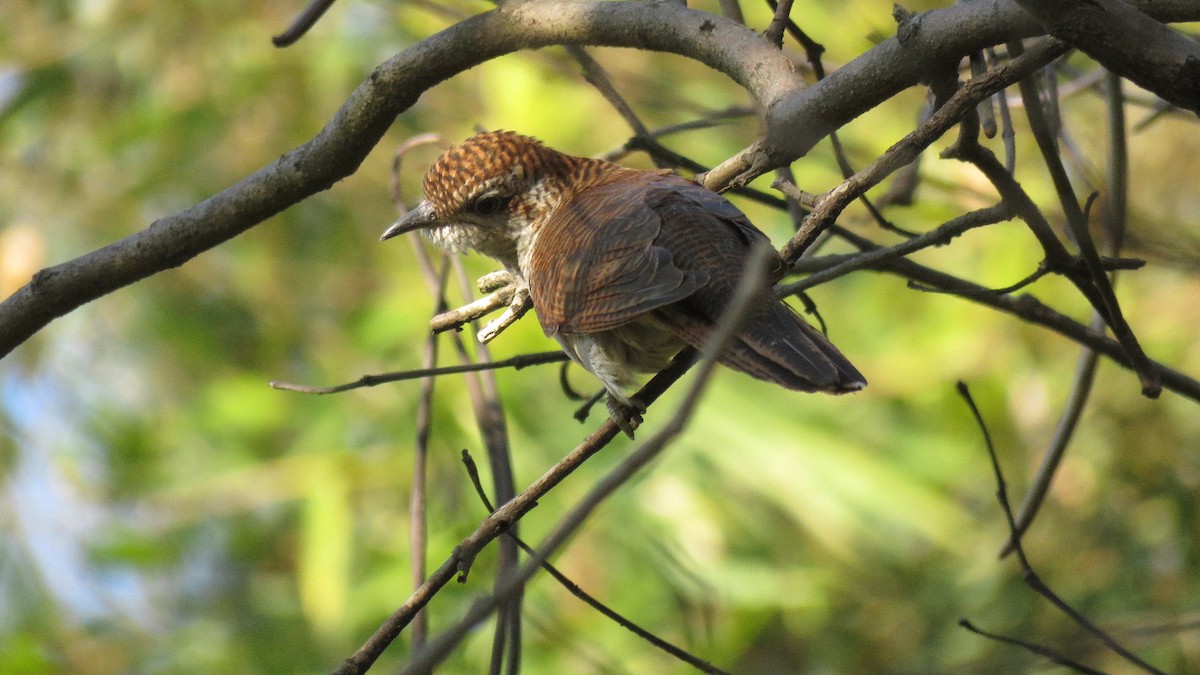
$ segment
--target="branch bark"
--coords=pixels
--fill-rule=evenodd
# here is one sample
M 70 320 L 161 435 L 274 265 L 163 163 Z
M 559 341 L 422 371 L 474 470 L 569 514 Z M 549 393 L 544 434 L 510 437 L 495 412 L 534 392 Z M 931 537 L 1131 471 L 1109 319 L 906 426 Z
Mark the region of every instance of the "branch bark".
M 767 126 L 765 137 L 712 171 L 707 187 L 741 186 L 777 166 L 788 164 L 804 155 L 829 134 L 907 87 L 924 82 L 971 53 L 1008 41 L 1038 36 L 1047 33 L 1039 21 L 1012 0 L 976 0 L 903 18 L 896 34 L 813 85 L 799 90 L 765 111 Z M 1200 7 L 1186 0 L 1135 0 L 1130 6 L 1161 22 L 1197 20 Z
M 1134 7 L 1120 0 L 1015 0 L 1031 14 L 1054 36 L 1083 51 L 1110 70 L 1153 92 L 1176 106 L 1200 113 L 1200 46 Z

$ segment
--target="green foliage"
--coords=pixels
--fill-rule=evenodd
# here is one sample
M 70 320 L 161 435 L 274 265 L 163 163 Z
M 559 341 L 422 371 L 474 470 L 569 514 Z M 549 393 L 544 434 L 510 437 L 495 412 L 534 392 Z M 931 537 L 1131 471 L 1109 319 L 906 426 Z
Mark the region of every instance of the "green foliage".
M 395 213 L 388 194 L 394 148 L 415 133 L 435 131 L 454 142 L 482 127 L 516 129 L 579 155 L 620 147 L 630 131 L 559 49 L 547 49 L 491 61 L 428 92 L 397 124 L 356 175 L 186 265 L 109 296 L 51 325 L 0 366 L 0 607 L 0 673 L 323 672 L 349 655 L 410 592 L 409 499 L 419 384 L 410 381 L 321 398 L 269 389 L 270 380 L 330 385 L 370 373 L 419 367 L 432 302 L 407 241 L 376 242 Z M 725 371 L 719 374 L 686 434 L 647 475 L 614 496 L 555 561 L 575 582 L 658 634 L 736 672 L 1022 672 L 1041 663 L 1034 657 L 964 632 L 957 619 L 1058 646 L 1104 669 L 1120 667 L 1021 583 L 1015 561 L 994 559 L 1007 534 L 979 433 L 954 391 L 955 380 L 969 380 L 996 439 L 1015 500 L 1024 494 L 1068 393 L 1078 347 L 1055 335 L 959 299 L 910 291 L 899 278 L 862 271 L 812 292 L 834 339 L 872 381 L 865 393 L 839 399 L 791 394 Z M 216 193 L 315 134 L 376 63 L 448 23 L 420 6 L 340 2 L 298 45 L 281 51 L 269 44 L 302 3 L 41 3 L 7 6 L 0 27 L 0 278 L 9 293 L 38 269 L 83 254 Z M 1191 616 L 1200 588 L 1198 419 L 1195 404 L 1171 394 L 1143 400 L 1134 375 L 1104 361 L 1092 402 L 1027 549 L 1046 581 L 1166 670 L 1196 669 L 1200 651 L 1187 631 L 1134 632 Z M 1118 288 L 1133 325 L 1153 357 L 1190 374 L 1200 372 L 1200 289 L 1194 276 L 1196 192 L 1194 127 L 1168 118 L 1134 139 L 1133 254 L 1152 256 L 1149 270 L 1122 274 Z M 526 597 L 526 672 L 684 672 L 681 667 L 539 576 Z M 429 565 L 436 566 L 485 514 L 458 461 L 462 447 L 485 459 L 461 375 L 438 380 L 429 461 Z M 595 55 L 651 127 L 748 102 L 735 84 L 679 57 L 600 49 Z M 592 427 L 575 424 L 553 366 L 498 373 L 520 490 L 566 453 Z M 990 286 L 1006 286 L 1036 268 L 1040 250 L 1015 221 L 977 231 L 914 259 Z M 996 198 L 977 174 L 930 152 L 917 205 L 887 211 L 897 225 L 920 232 Z M 846 62 L 894 30 L 887 2 L 806 5 L 802 23 L 826 47 L 829 66 Z M 913 90 L 852 123 L 842 133 L 852 161 L 861 167 L 912 128 L 924 94 Z M 533 543 L 631 446 L 621 439 L 557 488 L 520 526 Z M 752 117 L 668 139 L 670 147 L 710 165 L 753 140 L 758 122 Z M 482 554 L 466 585 L 447 588 L 430 606 L 434 629 L 448 625 L 490 587 L 496 552 Z M 1102 104 L 1081 93 L 1063 113 L 1082 152 L 1103 157 Z M 800 187 L 819 194 L 841 181 L 834 156 L 825 143 L 794 167 Z M 529 318 L 491 345 L 496 358 L 554 348 Z M 1031 288 L 1040 299 L 1084 321 L 1089 309 L 1065 281 L 1047 278 Z M 481 672 L 490 652 L 490 630 L 480 630 L 448 661 L 447 672 Z M 743 206 L 779 245 L 791 232 L 787 217 L 758 205 Z M 407 156 L 400 181 L 411 204 L 431 148 Z M 858 206 L 840 223 L 889 244 Z M 645 436 L 656 430 L 680 398 L 675 391 L 649 412 Z M 1021 183 L 1047 206 L 1053 191 L 1032 168 Z M 410 652 L 402 638 L 378 666 L 384 672 Z M 750 24 L 766 26 L 768 9 L 747 7 Z M 470 276 L 491 270 L 487 260 L 468 259 Z M 595 386 L 581 371 L 571 371 L 577 389 Z M 444 338 L 441 362 L 458 358 Z

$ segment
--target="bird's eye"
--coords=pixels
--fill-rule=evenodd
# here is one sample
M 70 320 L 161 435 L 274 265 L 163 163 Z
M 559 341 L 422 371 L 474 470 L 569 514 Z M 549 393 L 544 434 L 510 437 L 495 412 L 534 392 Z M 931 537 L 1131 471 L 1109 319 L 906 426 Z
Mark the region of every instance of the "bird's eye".
M 506 205 L 505 200 L 499 195 L 492 194 L 481 197 L 473 203 L 473 209 L 475 213 L 481 216 L 491 216 L 501 211 Z

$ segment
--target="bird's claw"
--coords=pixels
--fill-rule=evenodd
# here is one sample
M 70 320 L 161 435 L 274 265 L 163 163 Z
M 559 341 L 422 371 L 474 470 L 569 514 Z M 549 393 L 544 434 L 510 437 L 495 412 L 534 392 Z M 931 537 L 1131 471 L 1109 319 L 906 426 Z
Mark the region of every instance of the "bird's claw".
M 627 401 L 621 401 L 610 393 L 606 397 L 606 405 L 610 417 L 617 425 L 630 439 L 634 439 L 634 432 L 643 422 L 643 414 L 646 410 L 645 405 L 635 399 L 627 399 Z
M 477 339 L 480 343 L 487 344 L 525 314 L 532 306 L 529 296 L 529 291 L 527 286 L 523 284 L 518 284 L 515 289 L 509 305 L 500 316 L 486 324 L 477 334 Z M 506 272 L 495 272 L 478 280 L 482 289 L 486 279 L 493 275 L 510 274 Z M 512 277 L 509 275 L 510 284 Z
M 504 312 L 498 318 L 488 322 L 477 334 L 477 339 L 480 343 L 485 344 L 489 343 L 516 320 L 516 315 L 507 307 Z

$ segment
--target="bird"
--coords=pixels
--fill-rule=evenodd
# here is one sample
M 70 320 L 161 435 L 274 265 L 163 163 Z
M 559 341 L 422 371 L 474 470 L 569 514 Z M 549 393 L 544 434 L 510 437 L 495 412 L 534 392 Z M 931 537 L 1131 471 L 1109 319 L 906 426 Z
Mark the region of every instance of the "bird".
M 503 130 L 480 133 L 449 148 L 430 165 L 423 179 L 424 200 L 385 230 L 381 240 L 419 229 L 438 247 L 451 252 L 477 252 L 497 260 L 517 283 L 508 319 L 513 321 L 528 298 L 546 335 L 557 341 L 568 356 L 603 382 L 609 415 L 631 439 L 646 407 L 628 395 L 641 374 L 660 371 L 686 346 L 701 348 L 731 299 L 752 247 L 770 241 L 736 206 L 722 196 L 668 170 L 638 170 L 604 160 L 566 155 L 529 136 Z M 718 361 L 732 369 L 791 390 L 840 394 L 862 390 L 867 380 L 828 339 L 773 292 L 760 293 Z M 762 283 L 772 285 L 787 271 L 783 260 L 773 252 L 771 277 Z

